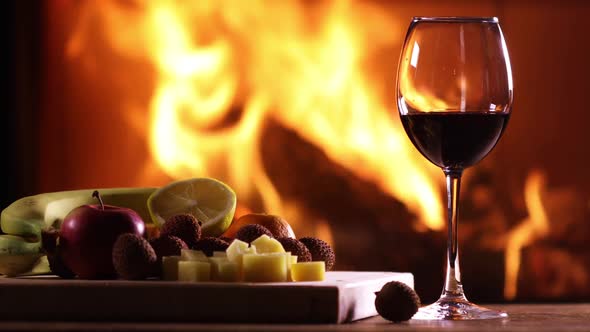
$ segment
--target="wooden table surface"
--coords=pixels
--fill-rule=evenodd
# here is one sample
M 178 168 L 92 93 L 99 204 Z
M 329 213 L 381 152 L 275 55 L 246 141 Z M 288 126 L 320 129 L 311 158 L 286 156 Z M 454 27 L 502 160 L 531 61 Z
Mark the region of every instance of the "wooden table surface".
M 226 331 L 230 332 L 249 331 L 378 331 L 436 331 L 440 330 L 459 331 L 475 331 L 479 332 L 494 331 L 590 331 L 590 303 L 586 304 L 524 304 L 490 305 L 488 307 L 505 310 L 509 313 L 510 318 L 502 320 L 461 321 L 445 321 L 439 322 L 413 321 L 397 324 L 392 324 L 379 317 L 374 317 L 350 324 L 332 325 L 253 325 L 233 324 L 155 323 L 128 322 L 124 323 L 88 322 L 0 322 L 0 330 L 11 331 L 76 331 L 81 330 L 104 331 Z

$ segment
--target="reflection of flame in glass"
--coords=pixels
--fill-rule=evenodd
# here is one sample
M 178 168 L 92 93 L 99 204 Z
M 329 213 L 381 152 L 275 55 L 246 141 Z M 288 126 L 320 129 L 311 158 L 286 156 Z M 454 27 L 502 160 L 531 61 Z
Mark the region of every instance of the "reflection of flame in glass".
M 521 254 L 522 249 L 548 233 L 549 229 L 548 219 L 543 205 L 541 196 L 545 188 L 545 176 L 539 171 L 532 171 L 527 178 L 525 185 L 525 201 L 529 216 L 523 220 L 520 224 L 509 232 L 505 252 L 505 262 L 506 266 L 504 295 L 506 299 L 514 299 L 516 295 L 518 274 L 520 266 Z
M 241 197 L 259 193 L 267 210 L 279 214 L 297 210 L 296 206 L 283 201 L 265 172 L 260 155 L 261 134 L 265 121 L 271 118 L 323 150 L 329 158 L 367 180 L 377 183 L 386 191 L 401 201 L 431 229 L 441 229 L 443 212 L 439 190 L 440 171 L 428 165 L 409 143 L 400 127 L 392 118 L 394 103 L 379 94 L 380 78 L 370 78 L 363 66 L 370 54 L 398 42 L 389 31 L 399 28 L 378 8 L 365 4 L 337 1 L 306 7 L 299 1 L 138 1 L 127 7 L 112 1 L 92 1 L 83 3 L 80 22 L 68 45 L 69 56 L 76 55 L 86 41 L 90 24 L 99 23 L 113 49 L 120 55 L 148 60 L 157 70 L 157 82 L 151 103 L 150 143 L 155 162 L 172 178 L 203 176 L 219 177 L 229 182 Z M 217 127 L 237 105 L 242 113 L 239 121 L 221 128 Z
M 417 67 L 420 50 L 420 49 L 419 45 L 417 41 L 415 41 L 413 47 L 411 58 L 410 65 L 415 68 Z
M 400 79 L 401 84 L 399 88 L 404 101 L 400 104 L 402 114 L 406 114 L 410 112 L 407 107 L 424 112 L 441 111 L 446 110 L 448 105 L 442 100 L 436 97 L 435 94 L 424 87 L 420 87 L 414 84 L 414 77 L 420 57 L 420 46 L 416 40 L 414 44 L 406 49 L 406 53 L 402 54 L 402 60 L 400 63 L 401 68 L 400 73 L 405 74 L 404 79 Z M 407 68 L 409 66 L 414 69 Z

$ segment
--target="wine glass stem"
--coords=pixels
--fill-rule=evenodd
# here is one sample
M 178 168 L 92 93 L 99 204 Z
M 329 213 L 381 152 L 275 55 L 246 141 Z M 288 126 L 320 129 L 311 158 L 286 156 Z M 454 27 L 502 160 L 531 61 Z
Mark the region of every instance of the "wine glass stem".
M 461 176 L 464 169 L 455 169 L 445 168 L 443 170 L 446 177 L 448 210 L 447 219 L 448 228 L 447 251 L 447 265 L 445 283 L 441 298 L 455 299 L 460 300 L 466 300 L 461 282 L 460 268 L 459 263 L 458 230 L 458 215 L 459 199 Z

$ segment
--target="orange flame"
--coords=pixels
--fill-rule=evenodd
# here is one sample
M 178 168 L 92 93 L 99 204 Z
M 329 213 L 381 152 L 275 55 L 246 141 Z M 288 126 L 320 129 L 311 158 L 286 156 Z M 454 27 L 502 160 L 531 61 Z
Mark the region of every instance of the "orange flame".
M 516 295 L 521 256 L 522 249 L 536 240 L 546 235 L 549 230 L 548 218 L 542 202 L 542 194 L 545 190 L 545 178 L 544 174 L 537 170 L 531 172 L 527 178 L 525 185 L 525 201 L 529 216 L 526 218 L 517 226 L 509 232 L 505 252 L 505 280 L 504 297 L 510 300 L 514 299 Z
M 235 188 L 239 198 L 259 194 L 267 211 L 284 215 L 296 210 L 296 203 L 284 202 L 265 172 L 260 153 L 264 123 L 270 118 L 322 149 L 328 157 L 365 179 L 374 182 L 401 201 L 431 229 L 443 229 L 443 209 L 439 192 L 440 171 L 426 162 L 409 143 L 400 125 L 392 120 L 393 102 L 377 92 L 384 90 L 383 83 L 368 74 L 365 62 L 370 55 L 400 42 L 391 31 L 402 29 L 375 6 L 347 1 L 335 1 L 307 7 L 301 1 L 136 1 L 132 8 L 124 8 L 113 1 L 94 1 L 85 3 L 79 24 L 68 45 L 68 54 L 74 57 L 87 38 L 88 25 L 97 20 L 112 48 L 120 55 L 148 60 L 155 68 L 157 80 L 150 106 L 150 145 L 154 160 L 165 173 L 174 178 L 209 176 L 222 178 Z M 222 128 L 218 128 L 237 105 L 243 114 L 237 123 Z

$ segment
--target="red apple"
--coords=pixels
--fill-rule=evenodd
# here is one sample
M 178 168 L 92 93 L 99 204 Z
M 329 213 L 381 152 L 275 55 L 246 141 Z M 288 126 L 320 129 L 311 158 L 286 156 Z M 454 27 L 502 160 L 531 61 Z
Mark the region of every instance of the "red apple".
M 62 258 L 66 266 L 80 278 L 87 279 L 98 279 L 115 278 L 116 274 L 112 261 L 112 248 L 119 235 L 126 233 L 134 233 L 143 236 L 145 229 L 145 224 L 139 215 L 134 211 L 127 208 L 108 205 L 104 205 L 97 190 L 92 194 L 99 199 L 100 205 L 84 205 L 74 209 L 65 217 L 61 227 L 59 243 Z

